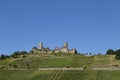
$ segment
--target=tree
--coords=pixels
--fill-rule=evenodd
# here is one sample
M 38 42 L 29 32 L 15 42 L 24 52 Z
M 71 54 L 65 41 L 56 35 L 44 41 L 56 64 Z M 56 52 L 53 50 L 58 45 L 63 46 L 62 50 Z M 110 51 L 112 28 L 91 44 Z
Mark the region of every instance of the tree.
M 0 59 L 3 59 L 1 60 L 5 59 L 5 55 L 3 54 L 2 53 Z
M 89 55 L 92 55 L 92 53 L 89 53 Z
M 2 54 L 1 53 L 0 59 L 4 60 L 5 59 L 10 57 L 10 56 Z
M 12 53 L 14 54 L 10 55 L 12 56 L 10 57 L 17 58 L 20 52 L 18 51 L 16 51 Z
M 25 55 L 26 54 L 27 56 L 28 52 L 24 51 L 22 51 L 21 50 L 20 55 Z
M 114 55 L 115 53 L 113 49 L 110 49 L 106 51 L 106 55 Z
M 116 57 L 116 59 L 120 60 L 120 49 L 119 49 L 115 51 Z
M 23 58 L 27 57 L 24 55 L 28 55 L 28 52 L 26 51 L 15 51 L 11 56 L 11 57 L 16 58 L 18 58 L 19 55 L 23 55 Z
M 85 53 L 85 55 L 88 55 L 88 53 Z

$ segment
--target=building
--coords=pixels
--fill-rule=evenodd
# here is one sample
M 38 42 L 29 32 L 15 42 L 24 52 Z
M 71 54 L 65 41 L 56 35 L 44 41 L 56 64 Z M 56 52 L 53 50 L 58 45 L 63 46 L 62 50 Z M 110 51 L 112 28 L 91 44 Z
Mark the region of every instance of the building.
M 68 44 L 69 43 L 65 42 L 62 48 L 55 47 L 55 49 L 51 50 L 53 49 L 45 48 L 43 47 L 43 43 L 41 41 L 38 46 L 38 47 L 39 48 L 35 47 L 32 49 L 32 53 L 37 54 L 45 54 L 58 53 L 66 53 L 77 54 L 77 50 L 75 48 L 71 49 L 68 49 Z

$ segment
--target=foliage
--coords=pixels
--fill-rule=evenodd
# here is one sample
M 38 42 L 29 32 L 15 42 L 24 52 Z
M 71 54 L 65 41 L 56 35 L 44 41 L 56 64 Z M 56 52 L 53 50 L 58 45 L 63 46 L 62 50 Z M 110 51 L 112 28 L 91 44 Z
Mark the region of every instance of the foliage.
M 0 59 L 3 60 L 10 57 L 10 56 L 2 54 L 1 53 Z
M 113 49 L 110 49 L 106 51 L 106 54 L 109 55 L 114 55 L 115 53 Z
M 117 61 L 118 60 L 120 60 L 120 49 L 119 49 L 115 51 Z
M 23 58 L 27 57 L 24 55 L 27 55 L 29 53 L 25 51 L 16 51 L 12 53 L 14 54 L 11 55 L 12 58 L 18 58 L 20 56 L 18 55 L 23 55 Z
M 120 60 L 120 49 L 114 51 L 113 49 L 109 49 L 108 51 L 107 49 L 106 55 L 116 55 L 116 59 L 119 60 Z
M 17 65 L 13 65 L 14 69 L 15 68 L 19 67 Z
M 2 59 L 5 59 L 5 55 L 3 53 L 0 58 L 0 59 L 4 60 Z

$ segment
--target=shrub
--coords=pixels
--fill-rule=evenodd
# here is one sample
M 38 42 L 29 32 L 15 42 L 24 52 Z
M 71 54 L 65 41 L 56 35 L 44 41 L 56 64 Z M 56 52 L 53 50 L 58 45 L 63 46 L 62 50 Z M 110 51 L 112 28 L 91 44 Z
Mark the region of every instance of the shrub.
M 12 64 L 9 64 L 9 66 L 12 66 Z
M 13 65 L 14 69 L 15 68 L 19 67 L 17 65 Z

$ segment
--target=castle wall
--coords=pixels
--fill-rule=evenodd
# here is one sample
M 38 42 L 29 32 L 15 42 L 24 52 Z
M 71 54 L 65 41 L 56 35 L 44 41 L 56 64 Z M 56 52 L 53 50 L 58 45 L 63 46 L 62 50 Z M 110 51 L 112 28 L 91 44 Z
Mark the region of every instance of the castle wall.
M 68 50 L 69 53 L 76 54 L 76 50 L 74 49 L 70 49 L 72 50 Z
M 56 48 L 53 50 L 48 49 L 50 48 L 44 48 L 42 43 L 39 43 L 39 47 L 38 48 L 34 48 L 31 50 L 35 53 L 33 54 L 44 54 L 45 52 L 45 54 L 58 53 L 62 52 L 63 53 L 70 53 L 75 54 L 76 52 L 76 50 L 74 49 L 70 49 L 69 51 L 68 47 L 68 43 L 66 42 L 65 42 L 63 47 L 60 49 L 61 48 Z
M 64 53 L 68 53 L 68 49 L 66 48 L 62 48 L 60 51 Z
M 48 54 L 54 53 L 54 51 L 52 50 L 47 51 Z
M 54 50 L 54 53 L 59 53 L 61 51 L 59 50 Z

